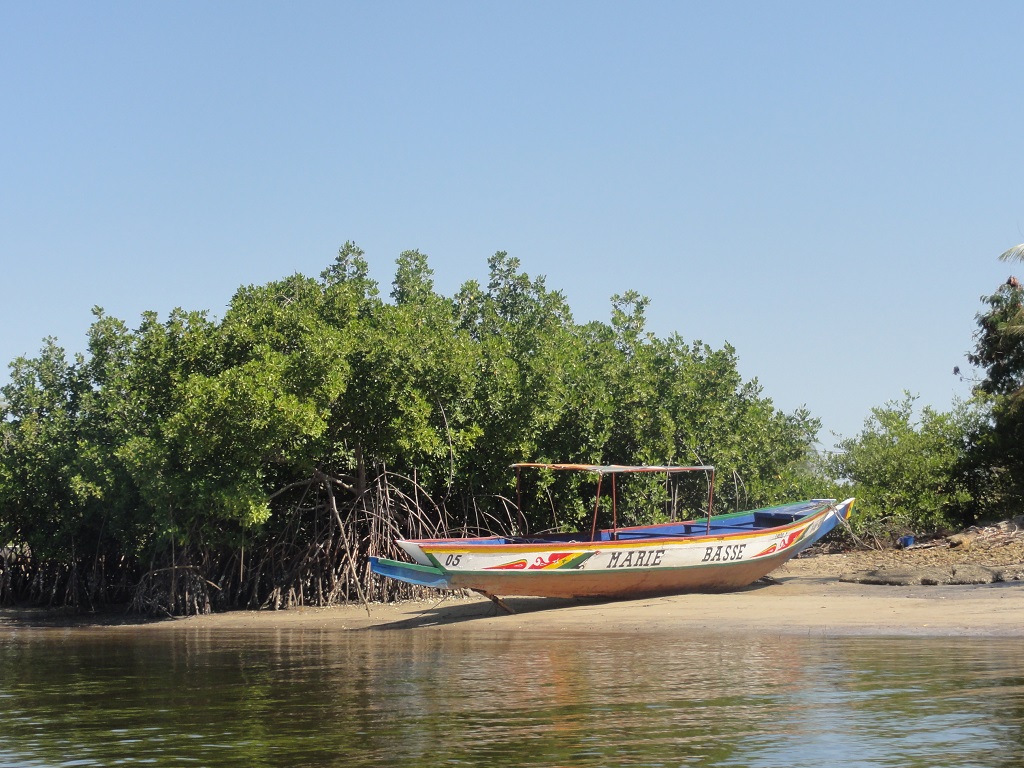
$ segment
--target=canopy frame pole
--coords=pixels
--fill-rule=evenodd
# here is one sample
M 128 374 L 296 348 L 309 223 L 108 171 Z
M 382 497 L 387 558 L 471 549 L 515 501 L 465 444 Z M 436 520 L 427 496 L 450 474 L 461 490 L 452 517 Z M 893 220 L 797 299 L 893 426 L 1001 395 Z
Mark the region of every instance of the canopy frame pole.
M 603 474 L 599 474 L 595 502 L 591 534 L 591 542 L 596 540 L 597 521 L 598 517 L 599 505 L 601 494 L 601 487 L 603 478 Z
M 614 472 L 611 476 L 612 503 L 613 521 L 613 525 L 612 540 L 618 540 L 617 529 L 617 505 L 616 482 L 616 475 Z
M 519 516 L 525 518 L 522 511 L 521 488 L 521 467 L 516 466 L 516 503 Z
M 711 526 L 711 522 L 713 505 L 715 473 L 714 467 L 711 467 L 710 473 L 708 498 L 707 521 L 706 532 L 710 534 Z

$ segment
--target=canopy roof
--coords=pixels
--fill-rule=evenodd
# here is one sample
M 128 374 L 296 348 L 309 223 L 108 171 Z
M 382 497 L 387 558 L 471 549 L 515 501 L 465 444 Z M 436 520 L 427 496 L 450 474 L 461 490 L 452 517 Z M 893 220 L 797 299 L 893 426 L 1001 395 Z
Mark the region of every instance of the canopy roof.
M 640 473 L 670 473 L 704 471 L 713 471 L 715 467 L 706 465 L 688 466 L 662 466 L 642 465 L 638 466 L 618 465 L 597 465 L 554 463 L 527 463 L 512 464 L 513 468 L 536 468 L 558 470 L 569 470 L 582 471 L 601 474 Z

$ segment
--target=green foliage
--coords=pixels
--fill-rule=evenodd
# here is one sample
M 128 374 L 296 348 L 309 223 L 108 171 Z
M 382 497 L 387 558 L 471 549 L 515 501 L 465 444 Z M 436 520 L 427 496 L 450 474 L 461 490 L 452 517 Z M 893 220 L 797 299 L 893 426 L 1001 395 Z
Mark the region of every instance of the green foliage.
M 334 432 L 359 447 L 361 455 L 403 472 L 422 472 L 424 482 L 449 482 L 454 469 L 471 449 L 479 430 L 469 419 L 478 365 L 477 352 L 466 331 L 458 328 L 453 303 L 435 294 L 425 257 L 414 251 L 401 254 L 392 294 L 398 304 L 381 306 L 364 324 L 351 355 L 352 381 L 344 399 L 336 403 Z
M 985 379 L 978 384 L 980 391 L 1006 399 L 1008 405 L 1015 405 L 1024 395 L 1024 315 L 1024 290 L 1012 277 L 992 295 L 983 299 L 989 309 L 977 316 L 978 331 L 975 336 L 976 345 L 973 353 L 968 356 L 969 362 L 985 371 Z
M 842 441 L 829 463 L 835 477 L 852 481 L 858 499 L 854 524 L 860 529 L 885 527 L 896 533 L 928 533 L 971 522 L 973 495 L 963 469 L 970 437 L 978 427 L 980 412 L 973 403 L 960 404 L 950 413 L 940 413 L 926 406 L 916 415 L 914 405 L 916 398 L 907 393 L 904 398 L 873 409 L 859 436 Z
M 89 474 L 81 469 L 92 457 L 79 455 L 83 440 L 82 419 L 83 402 L 88 393 L 87 383 L 82 380 L 78 366 L 68 362 L 64 352 L 53 339 L 47 339 L 37 359 L 18 358 L 11 365 L 11 382 L 2 389 L 4 399 L 0 416 L 0 445 L 3 459 L 0 470 L 0 542 L 23 542 L 44 556 L 73 557 L 76 550 L 75 530 L 81 521 L 95 514 L 95 500 L 103 491 L 89 481 Z
M 216 588 L 223 605 L 261 603 L 284 590 L 282 579 L 313 589 L 313 582 L 294 575 L 329 553 L 353 547 L 364 557 L 371 533 L 360 521 L 373 477 L 383 470 L 417 480 L 416 493 L 438 500 L 466 527 L 503 519 L 531 529 L 590 525 L 594 484 L 587 476 L 538 472 L 522 478 L 523 515 L 507 515 L 515 478 L 508 465 L 519 461 L 714 464 L 718 467 L 716 498 L 719 511 L 817 494 L 812 447 L 819 424 L 804 410 L 785 415 L 738 373 L 736 352 L 646 331 L 647 298 L 629 290 L 612 298 L 610 323 L 575 324 L 564 296 L 522 271 L 518 260 L 500 252 L 488 259 L 488 285 L 466 282 L 452 299 L 436 294 L 427 256 L 415 250 L 398 255 L 389 301 L 382 300 L 362 250 L 348 242 L 318 278 L 295 275 L 263 285 L 239 287 L 221 321 L 176 309 L 164 320 L 147 312 L 135 330 L 96 309 L 86 356 L 72 361 L 50 340 L 36 359 L 17 359 L 0 405 L 0 542 L 23 545 L 67 578 L 67 595 L 103 599 L 115 586 L 153 584 L 157 574 L 168 574 L 166 608 L 176 611 L 179 573 Z M 624 481 L 620 525 L 703 511 L 706 486 L 666 486 L 646 477 Z M 330 594 L 357 569 L 329 572 Z M 335 538 L 341 525 L 352 526 L 353 541 Z M 288 551 L 294 562 L 271 569 Z M 262 562 L 245 581 L 246 563 Z M 267 580 L 264 567 L 284 575 Z
M 990 517 L 1018 515 L 1024 503 L 1024 290 L 1016 278 L 1010 277 L 995 293 L 982 299 L 988 309 L 977 316 L 978 329 L 975 335 L 975 350 L 967 357 L 971 363 L 984 371 L 984 376 L 975 389 L 987 406 L 989 419 L 975 434 L 969 458 L 972 472 L 979 489 L 982 513 Z M 1002 255 L 1003 260 L 1024 259 L 1024 246 L 1018 246 Z

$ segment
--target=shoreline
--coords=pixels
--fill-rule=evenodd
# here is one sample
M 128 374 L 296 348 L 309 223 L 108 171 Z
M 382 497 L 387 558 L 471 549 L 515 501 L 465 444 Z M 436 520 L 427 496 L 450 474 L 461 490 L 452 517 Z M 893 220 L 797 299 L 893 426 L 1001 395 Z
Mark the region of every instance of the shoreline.
M 154 620 L 122 614 L 72 616 L 42 609 L 0 609 L 0 635 L 26 631 L 181 632 L 244 633 L 282 630 L 490 632 L 660 634 L 682 632 L 718 632 L 787 635 L 858 636 L 1024 637 L 1024 580 L 972 585 L 897 586 L 839 581 L 852 563 L 847 555 L 820 555 L 791 561 L 773 572 L 768 583 L 760 582 L 741 590 L 716 594 L 698 593 L 616 601 L 508 597 L 504 600 L 516 613 L 506 614 L 484 597 L 439 596 L 438 600 L 392 604 L 351 605 L 323 608 L 299 608 L 277 611 L 234 611 L 210 615 Z

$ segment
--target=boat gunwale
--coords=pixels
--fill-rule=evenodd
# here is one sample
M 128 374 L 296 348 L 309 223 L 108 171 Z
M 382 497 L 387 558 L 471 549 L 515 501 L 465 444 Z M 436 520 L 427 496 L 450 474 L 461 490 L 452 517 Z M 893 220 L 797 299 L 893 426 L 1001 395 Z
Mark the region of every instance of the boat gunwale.
M 719 532 L 697 532 L 672 536 L 635 538 L 627 540 L 567 541 L 552 540 L 545 542 L 502 542 L 503 536 L 424 539 L 403 539 L 399 541 L 436 551 L 451 553 L 492 552 L 499 548 L 503 551 L 516 552 L 529 552 L 567 549 L 571 550 L 597 548 L 606 549 L 615 549 L 649 547 L 667 544 L 681 544 L 710 541 L 746 539 L 787 532 L 811 522 L 818 517 L 829 513 L 840 505 L 836 500 L 828 500 L 818 509 L 809 512 L 796 520 L 776 526 L 725 533 Z M 748 515 L 774 508 L 766 508 L 733 514 L 729 516 Z M 618 532 L 648 528 L 654 526 L 635 526 L 631 528 L 619 528 Z M 677 526 L 685 523 L 666 523 L 657 525 Z M 703 521 L 694 524 L 704 525 Z

